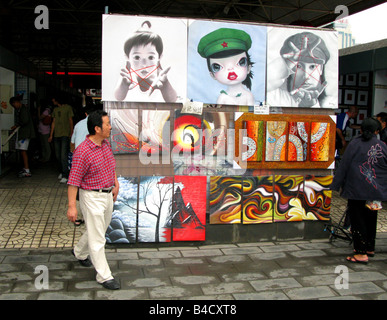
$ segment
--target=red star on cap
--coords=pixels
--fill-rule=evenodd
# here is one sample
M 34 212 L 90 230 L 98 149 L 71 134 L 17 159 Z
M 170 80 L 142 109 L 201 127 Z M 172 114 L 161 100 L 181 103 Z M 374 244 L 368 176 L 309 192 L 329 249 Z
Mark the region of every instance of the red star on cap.
M 224 48 L 228 47 L 228 43 L 226 42 L 224 42 L 221 44 L 223 48 Z

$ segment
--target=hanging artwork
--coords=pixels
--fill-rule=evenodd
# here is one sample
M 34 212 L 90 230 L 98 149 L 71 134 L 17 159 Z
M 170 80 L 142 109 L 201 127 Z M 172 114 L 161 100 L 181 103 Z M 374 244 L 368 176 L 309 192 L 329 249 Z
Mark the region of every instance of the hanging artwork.
M 138 242 L 171 242 L 171 236 L 170 221 L 167 220 L 170 217 L 173 192 L 173 177 L 152 176 L 148 177 L 141 176 L 139 186 L 138 219 Z
M 210 156 L 214 155 L 218 156 L 226 156 L 228 153 L 228 149 L 233 152 L 233 139 L 229 140 L 228 134 L 230 133 L 227 129 L 233 129 L 234 122 L 233 121 L 233 113 L 223 112 L 209 113 L 211 112 L 204 112 L 202 121 L 203 123 L 204 153 L 206 156 Z M 232 144 L 230 147 L 230 142 Z
M 326 221 L 330 219 L 330 210 L 331 206 L 332 192 L 329 188 L 332 182 L 333 176 L 319 176 L 307 175 L 304 180 L 303 201 L 303 206 L 305 210 L 306 214 L 305 220 L 322 220 Z
M 204 176 L 174 176 L 174 192 L 171 215 L 169 222 L 173 228 L 173 241 L 205 241 L 206 209 L 206 200 L 207 178 Z
M 308 143 L 310 135 L 310 124 L 307 122 L 289 122 L 288 149 L 288 161 L 306 161 L 308 152 Z
M 265 26 L 208 21 L 190 20 L 188 30 L 188 68 L 187 91 L 189 99 L 211 104 L 234 105 L 240 105 L 244 106 L 258 104 L 265 100 L 266 30 Z
M 110 137 L 111 145 L 114 154 L 137 153 L 139 149 L 138 126 L 138 109 L 112 109 L 109 111 L 110 121 L 112 128 Z M 109 104 L 115 104 L 114 102 Z
M 243 212 L 242 219 L 244 224 L 273 223 L 273 176 L 257 176 L 255 177 L 243 177 Z
M 284 175 L 274 175 L 274 197 L 275 201 L 274 210 L 274 215 L 273 222 L 294 221 L 302 221 L 306 216 L 305 210 L 302 205 L 302 198 L 299 196 L 303 189 L 303 176 L 293 175 L 288 176 Z
M 170 110 L 142 110 L 142 127 L 141 136 L 142 146 L 141 151 L 147 153 L 160 153 L 164 150 L 170 150 Z
M 287 135 L 287 121 L 268 121 L 266 124 L 266 152 L 265 161 L 285 161 L 286 147 L 287 139 L 286 141 Z
M 201 154 L 202 152 L 202 117 L 198 115 L 192 114 L 185 114 L 180 112 L 180 110 L 176 110 L 175 115 L 173 138 L 174 144 L 173 153 L 183 153 L 186 155 L 190 155 L 194 153 Z
M 338 108 L 338 88 L 337 84 L 338 74 L 338 66 L 337 33 L 317 30 L 309 30 L 293 28 L 273 27 L 268 28 L 267 69 L 271 71 L 267 73 L 267 102 L 270 106 L 283 107 L 326 108 Z
M 160 102 L 182 102 L 186 96 L 186 83 L 187 75 L 185 71 L 187 63 L 187 20 L 179 19 L 144 16 L 114 15 L 103 15 L 102 34 L 102 99 L 106 101 Z
M 263 121 L 245 121 L 244 124 L 247 134 L 248 135 L 242 139 L 246 140 L 243 142 L 248 146 L 248 150 L 242 155 L 242 159 L 248 161 L 261 161 L 262 159 L 263 142 L 264 136 L 264 125 Z
M 117 199 L 114 203 L 114 207 L 110 224 L 106 232 L 106 237 L 107 243 L 135 243 L 137 236 L 137 207 L 138 185 L 138 179 L 135 177 L 120 177 L 117 178 L 120 186 Z
M 311 125 L 311 161 L 328 161 L 329 156 L 330 124 L 322 122 L 312 122 Z
M 336 116 L 318 115 L 278 114 L 266 115 L 243 113 L 236 113 L 235 126 L 235 152 L 234 163 L 241 168 L 252 169 L 298 169 L 302 168 L 317 169 L 330 169 L 334 168 L 335 156 L 335 140 L 329 138 L 335 136 L 336 124 Z M 261 154 L 262 158 L 259 157 L 260 143 L 253 143 L 254 140 L 248 137 L 247 125 L 249 121 L 254 122 L 263 122 L 263 145 Z M 250 158 L 257 151 L 257 160 Z M 259 175 L 263 175 L 268 174 L 260 172 Z
M 212 176 L 210 179 L 209 202 L 210 224 L 226 224 L 241 223 L 242 197 L 242 177 L 230 177 Z

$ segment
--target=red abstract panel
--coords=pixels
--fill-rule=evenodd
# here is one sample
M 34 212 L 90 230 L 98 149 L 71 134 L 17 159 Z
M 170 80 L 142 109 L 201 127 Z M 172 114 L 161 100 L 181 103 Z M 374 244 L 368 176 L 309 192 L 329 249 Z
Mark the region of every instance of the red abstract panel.
M 329 161 L 329 148 L 330 136 L 329 138 L 330 124 L 328 123 L 316 122 L 312 122 L 311 125 L 311 161 Z
M 172 205 L 172 211 L 173 241 L 205 241 L 206 210 L 206 194 L 207 178 L 204 176 L 175 176 L 174 185 L 174 193 Z

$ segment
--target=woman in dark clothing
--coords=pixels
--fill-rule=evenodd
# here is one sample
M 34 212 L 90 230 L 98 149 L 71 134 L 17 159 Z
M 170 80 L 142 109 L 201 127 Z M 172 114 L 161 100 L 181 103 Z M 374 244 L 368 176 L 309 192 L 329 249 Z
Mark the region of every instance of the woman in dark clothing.
M 348 199 L 348 210 L 350 216 L 355 255 L 347 257 L 347 262 L 368 263 L 368 256 L 374 256 L 377 216 L 377 211 L 370 210 L 366 206 L 366 200 L 372 200 L 387 201 L 387 145 L 376 137 L 379 127 L 378 121 L 371 118 L 364 120 L 361 126 L 362 135 L 350 142 L 344 154 L 341 162 L 332 182 L 331 189 L 338 191 L 342 188 L 341 197 Z

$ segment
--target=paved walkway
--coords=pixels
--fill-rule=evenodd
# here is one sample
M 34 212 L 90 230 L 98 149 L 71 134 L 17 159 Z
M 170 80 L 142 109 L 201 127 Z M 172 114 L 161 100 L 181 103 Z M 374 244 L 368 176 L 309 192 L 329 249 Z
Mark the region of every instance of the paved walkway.
M 345 262 L 345 256 L 351 254 L 352 248 L 347 241 L 336 240 L 331 243 L 327 240 L 247 243 L 212 245 L 189 245 L 177 247 L 161 245 L 157 248 L 135 246 L 131 247 L 107 246 L 107 257 L 114 275 L 121 285 L 121 291 L 108 291 L 96 283 L 94 268 L 82 268 L 71 254 L 70 249 L 82 232 L 82 228 L 76 228 L 66 220 L 65 214 L 67 201 L 66 186 L 59 184 L 53 171 L 45 167 L 45 174 L 38 174 L 29 179 L 19 179 L 10 174 L 0 179 L 0 300 L 9 299 L 15 300 L 76 299 L 96 300 L 101 299 L 125 299 L 176 300 L 183 299 L 220 300 L 281 299 L 285 300 L 320 299 L 362 299 L 387 300 L 387 237 L 385 209 L 379 216 L 376 254 L 367 265 Z M 332 220 L 340 218 L 346 203 L 336 195 L 332 203 Z
M 74 299 L 96 300 L 101 299 L 125 299 L 178 300 L 182 299 L 219 300 L 233 300 L 268 299 L 272 300 L 333 299 L 356 299 L 387 300 L 387 235 L 378 235 L 376 256 L 366 265 L 345 262 L 344 258 L 352 249 L 347 242 L 340 240 L 329 243 L 325 241 L 298 241 L 294 242 L 234 244 L 193 247 L 135 248 L 107 248 L 107 257 L 114 274 L 121 284 L 121 290 L 111 291 L 104 289 L 95 282 L 95 269 L 81 267 L 71 254 L 69 249 L 44 249 L 18 250 L 6 249 L 0 250 L 0 299 L 36 299 L 40 300 L 51 299 L 59 300 Z M 48 270 L 46 283 L 40 270 Z M 47 283 L 47 290 L 42 286 Z

